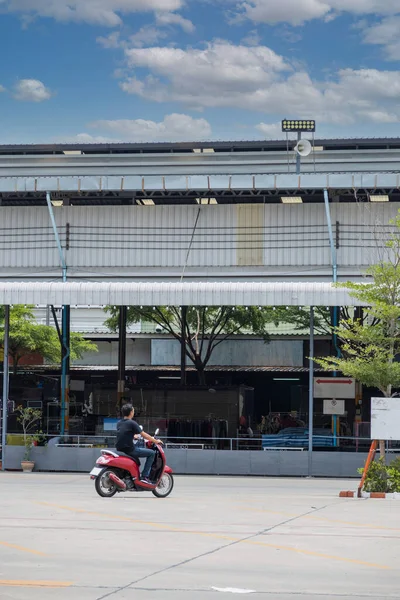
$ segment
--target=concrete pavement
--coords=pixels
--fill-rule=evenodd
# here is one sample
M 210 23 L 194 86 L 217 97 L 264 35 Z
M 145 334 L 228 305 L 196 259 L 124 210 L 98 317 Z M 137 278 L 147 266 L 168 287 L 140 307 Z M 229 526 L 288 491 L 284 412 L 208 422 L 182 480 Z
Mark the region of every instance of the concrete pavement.
M 73 597 L 83 600 L 131 600 L 135 598 L 169 600 L 214 600 L 239 594 L 261 599 L 294 600 L 331 600 L 335 598 L 372 598 L 379 600 L 399 597 L 398 563 L 400 556 L 400 502 L 392 500 L 358 500 L 338 498 L 339 489 L 353 489 L 356 483 L 327 480 L 178 477 L 171 497 L 161 501 L 148 494 L 122 494 L 112 499 L 99 498 L 88 476 L 34 473 L 30 475 L 0 473 L 0 600 L 62 600 Z

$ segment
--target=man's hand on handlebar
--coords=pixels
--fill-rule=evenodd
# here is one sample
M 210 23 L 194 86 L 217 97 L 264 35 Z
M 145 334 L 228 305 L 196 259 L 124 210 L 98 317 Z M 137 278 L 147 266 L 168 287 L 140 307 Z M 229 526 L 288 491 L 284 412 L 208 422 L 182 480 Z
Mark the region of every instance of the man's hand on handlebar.
M 154 438 L 148 434 L 146 432 L 142 431 L 141 436 L 148 441 L 154 444 L 159 445 L 163 445 L 163 441 L 158 439 Z

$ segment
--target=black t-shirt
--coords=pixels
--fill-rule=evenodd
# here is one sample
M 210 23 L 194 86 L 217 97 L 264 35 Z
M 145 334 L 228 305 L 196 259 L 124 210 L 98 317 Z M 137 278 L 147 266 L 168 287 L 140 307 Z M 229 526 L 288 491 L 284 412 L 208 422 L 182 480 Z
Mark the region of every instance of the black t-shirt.
M 134 449 L 134 445 L 133 440 L 134 435 L 141 433 L 141 429 L 137 422 L 133 420 L 129 419 L 124 419 L 119 421 L 117 425 L 117 434 L 116 449 L 121 452 L 128 450 L 130 451 Z

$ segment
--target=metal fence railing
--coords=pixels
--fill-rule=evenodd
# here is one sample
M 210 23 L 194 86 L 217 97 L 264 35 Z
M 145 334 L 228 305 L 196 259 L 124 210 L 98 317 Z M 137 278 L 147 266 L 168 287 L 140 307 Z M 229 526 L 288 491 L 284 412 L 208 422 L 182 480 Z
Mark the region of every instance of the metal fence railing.
M 236 451 L 244 450 L 265 451 L 308 451 L 308 432 L 298 436 L 270 435 L 254 437 L 208 438 L 159 436 L 163 440 L 167 450 L 172 449 L 223 450 Z M 112 435 L 95 436 L 81 435 L 71 435 L 57 436 L 44 434 L 38 446 L 74 448 L 115 448 L 116 436 Z M 313 435 L 313 451 L 364 452 L 368 450 L 371 443 L 370 437 L 335 437 L 328 435 Z M 21 434 L 7 434 L 7 445 L 23 446 L 23 439 Z M 400 442 L 387 442 L 387 451 L 400 452 Z

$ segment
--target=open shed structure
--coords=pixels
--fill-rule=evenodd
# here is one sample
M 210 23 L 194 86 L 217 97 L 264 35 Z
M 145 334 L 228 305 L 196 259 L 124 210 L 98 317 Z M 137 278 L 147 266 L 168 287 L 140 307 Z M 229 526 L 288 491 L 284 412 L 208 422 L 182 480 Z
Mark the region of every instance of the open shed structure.
M 61 430 L 64 434 L 69 380 L 69 328 L 71 306 L 103 306 L 109 304 L 120 307 L 118 390 L 121 395 L 125 372 L 126 307 L 130 305 L 262 305 L 332 306 L 337 319 L 337 307 L 357 304 L 343 290 L 331 286 L 332 281 L 361 280 L 365 268 L 377 259 L 379 246 L 392 230 L 389 222 L 400 209 L 400 139 L 316 140 L 311 155 L 302 160 L 301 173 L 297 174 L 293 149 L 296 142 L 221 142 L 174 144 L 115 144 L 28 146 L 0 146 L 0 305 L 27 304 L 62 307 L 61 343 L 63 348 L 61 399 Z M 5 347 L 3 424 L 6 424 L 7 351 Z M 309 431 L 312 451 L 312 422 Z M 7 430 L 3 425 L 3 445 Z M 313 399 L 310 384 L 310 408 Z

